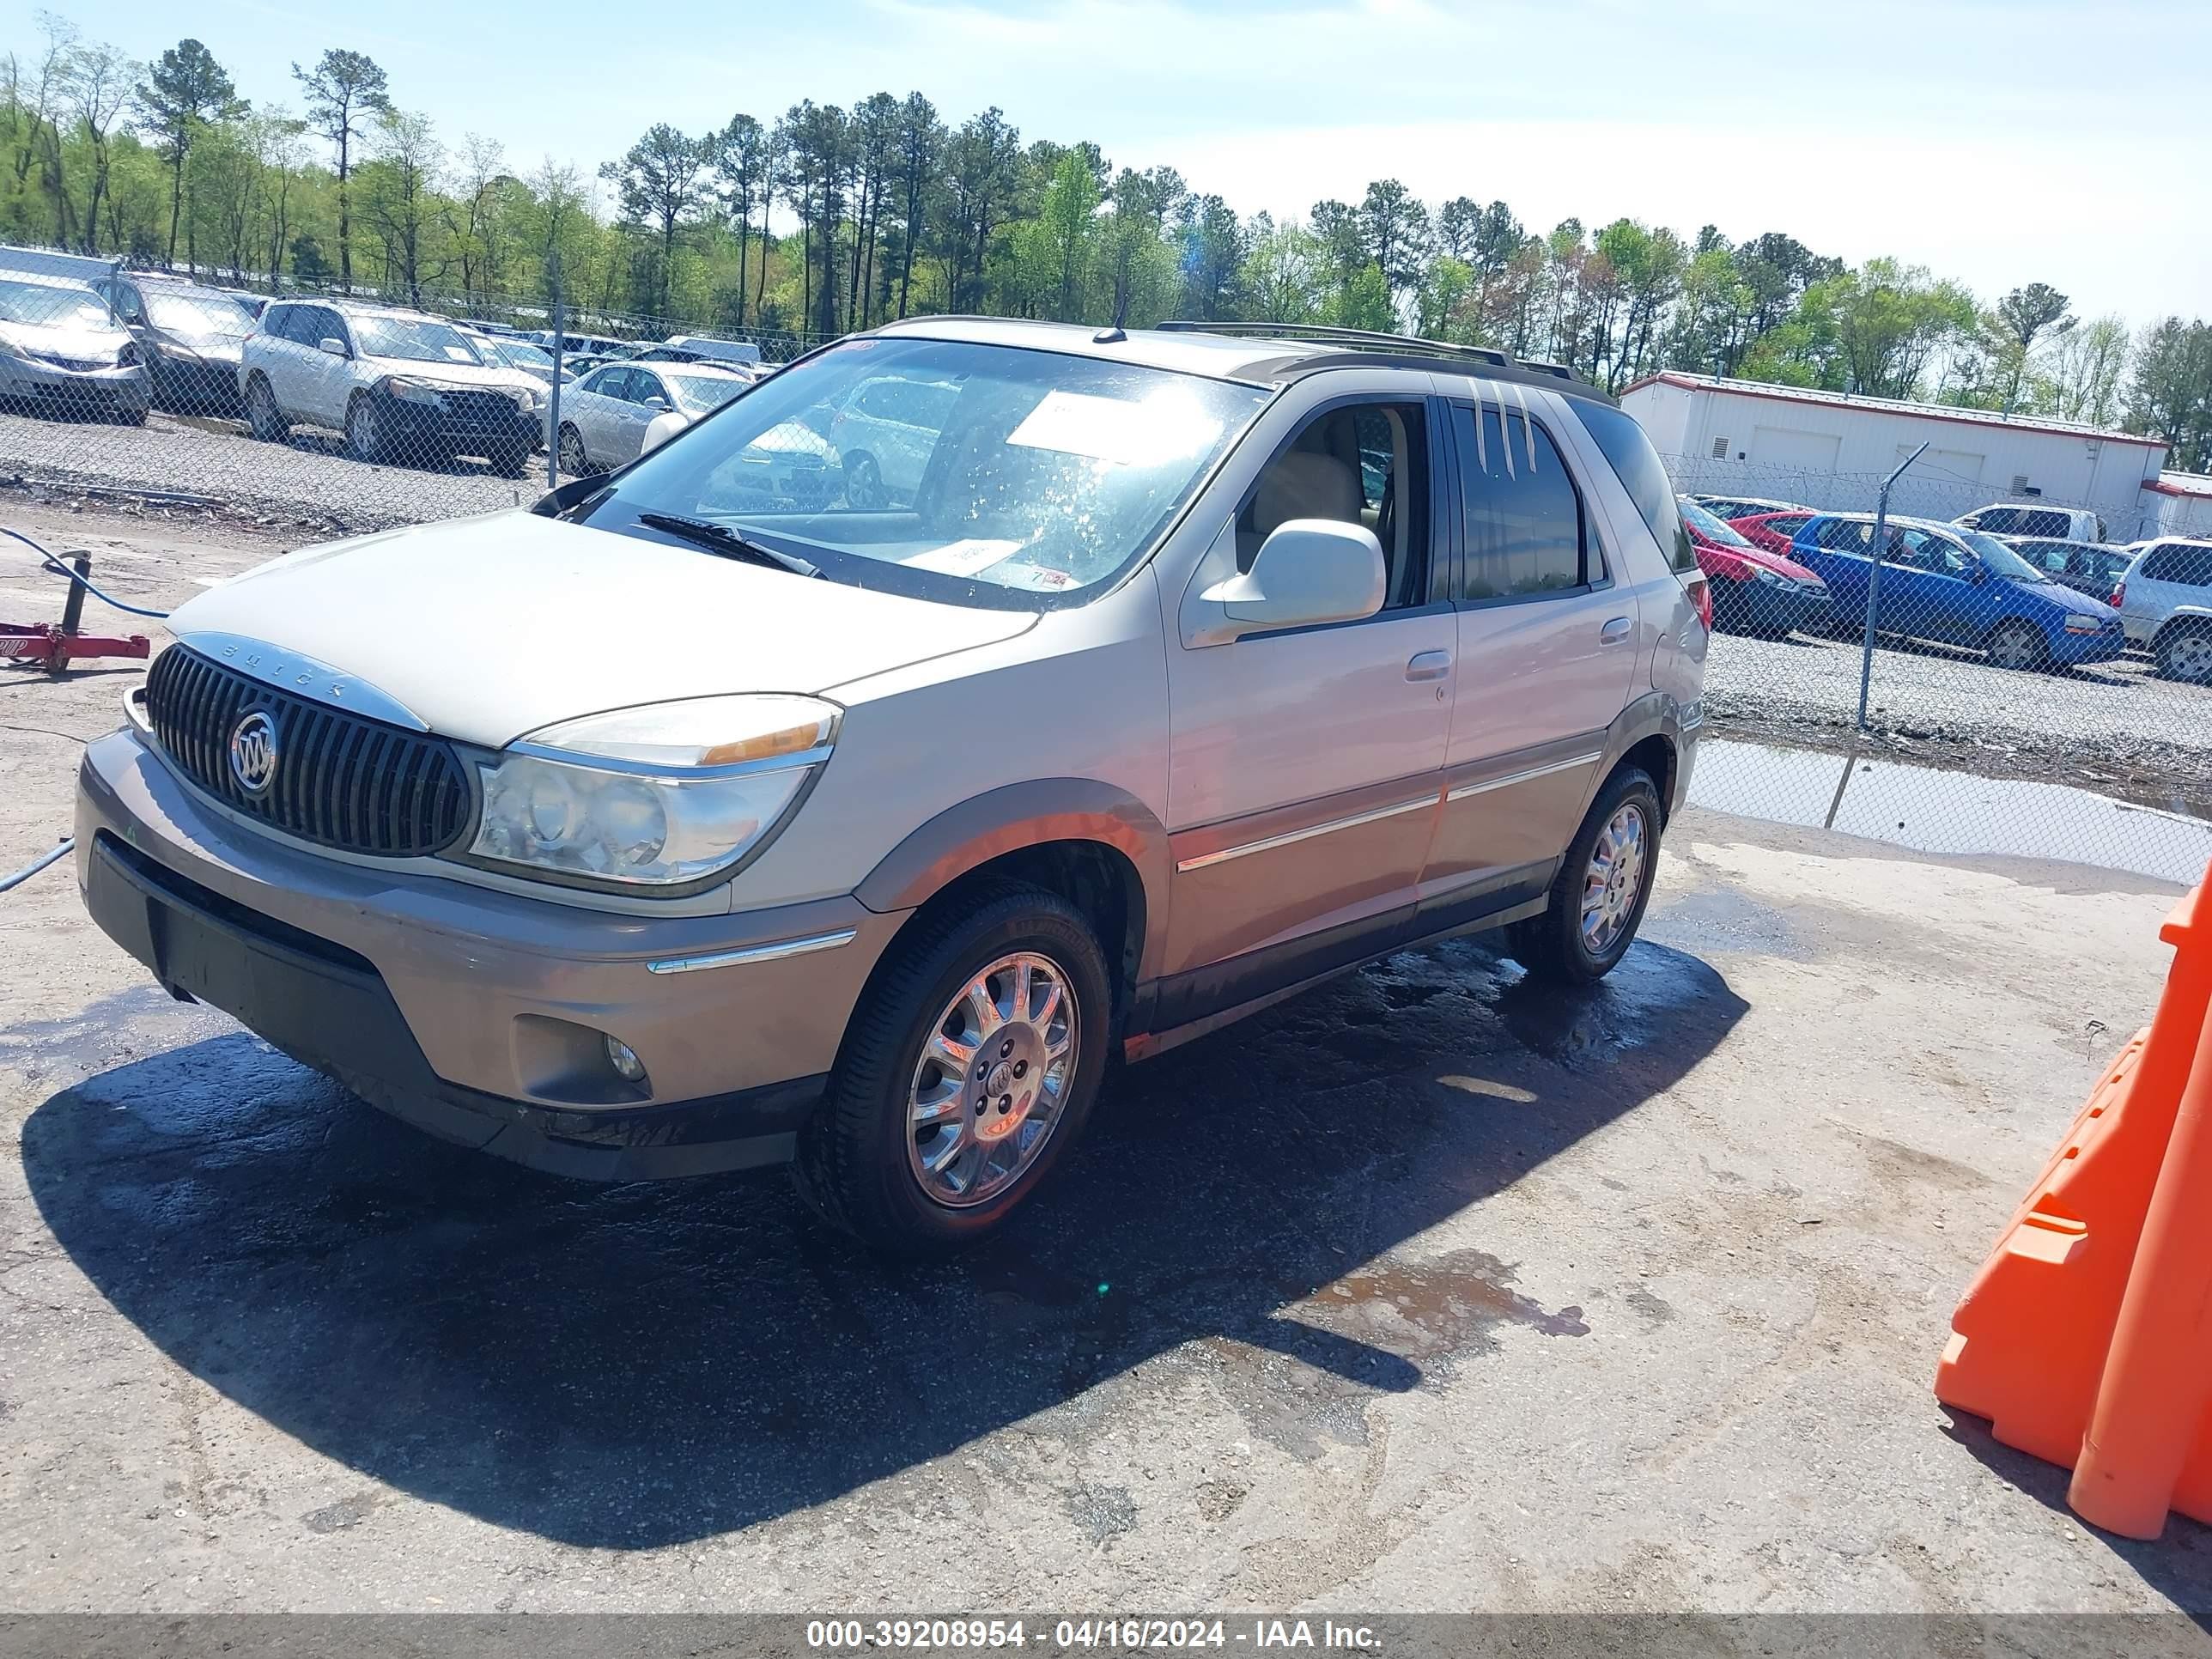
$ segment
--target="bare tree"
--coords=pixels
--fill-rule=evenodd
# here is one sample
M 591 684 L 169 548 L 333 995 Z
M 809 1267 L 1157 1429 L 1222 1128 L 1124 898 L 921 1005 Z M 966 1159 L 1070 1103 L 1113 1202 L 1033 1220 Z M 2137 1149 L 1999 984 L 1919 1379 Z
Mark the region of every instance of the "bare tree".
M 112 161 L 111 143 L 114 126 L 131 97 L 142 66 L 113 45 L 88 42 L 75 47 L 66 64 L 66 94 L 74 117 L 82 129 L 93 155 L 94 176 L 83 223 L 82 249 L 88 255 L 98 252 L 100 212 L 108 195 Z

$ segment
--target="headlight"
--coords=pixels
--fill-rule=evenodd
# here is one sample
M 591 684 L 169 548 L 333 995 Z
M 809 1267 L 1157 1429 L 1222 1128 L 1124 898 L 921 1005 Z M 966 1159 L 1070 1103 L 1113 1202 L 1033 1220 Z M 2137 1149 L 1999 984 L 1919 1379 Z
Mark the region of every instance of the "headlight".
M 768 844 L 829 757 L 842 711 L 810 696 L 743 696 L 695 699 L 607 713 L 543 728 L 479 763 L 483 805 L 469 857 L 591 884 L 665 887 L 694 883 L 732 867 Z
M 2104 631 L 2107 624 L 2104 619 L 2087 615 L 2068 614 L 2063 624 L 2064 631 L 2070 634 L 2096 634 Z
M 140 361 L 139 349 L 135 343 L 126 343 L 118 349 L 116 366 L 125 368 L 137 366 Z
M 538 409 L 541 399 L 539 392 L 534 387 L 514 387 L 513 394 L 520 410 L 525 413 L 532 413 Z
M 380 383 L 380 388 L 388 396 L 398 400 L 433 407 L 442 407 L 442 398 L 435 387 L 426 381 L 398 377 L 389 377 Z
M 1753 568 L 1753 579 L 1762 584 L 1771 587 L 1781 588 L 1793 587 L 1796 584 L 1789 578 L 1780 573 L 1764 566 L 1757 566 Z

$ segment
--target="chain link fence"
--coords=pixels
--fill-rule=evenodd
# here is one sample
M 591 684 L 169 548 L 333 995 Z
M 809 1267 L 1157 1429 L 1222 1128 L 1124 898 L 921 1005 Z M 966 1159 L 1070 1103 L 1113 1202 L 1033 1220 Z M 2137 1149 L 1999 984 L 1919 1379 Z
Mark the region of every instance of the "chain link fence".
M 1941 854 L 2008 853 L 2112 866 L 2178 881 L 2198 878 L 2212 854 L 2212 544 L 2170 539 L 2115 547 L 2078 504 L 2040 500 L 1990 514 L 1990 486 L 1923 465 L 1898 477 L 1876 534 L 1883 478 L 1695 457 L 1668 458 L 1710 586 L 1716 625 L 1706 680 L 1707 744 L 1692 787 L 1697 800 L 1721 810 L 1848 831 Z M 551 483 L 618 467 L 816 342 L 802 335 L 703 337 L 680 322 L 481 296 L 260 295 L 122 272 L 94 295 L 66 281 L 0 270 L 0 479 L 244 510 L 307 526 L 303 539 L 526 505 Z M 763 477 L 795 506 L 889 497 L 884 477 L 857 475 L 831 439 L 832 410 L 778 428 Z

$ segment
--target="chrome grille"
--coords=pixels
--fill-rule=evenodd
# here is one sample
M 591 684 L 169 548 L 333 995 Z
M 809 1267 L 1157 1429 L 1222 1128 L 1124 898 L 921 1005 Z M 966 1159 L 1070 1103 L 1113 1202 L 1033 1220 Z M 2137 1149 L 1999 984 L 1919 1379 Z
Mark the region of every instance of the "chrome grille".
M 147 710 L 162 751 L 190 781 L 233 810 L 291 836 L 342 850 L 377 856 L 416 856 L 439 851 L 457 839 L 465 828 L 472 804 L 465 771 L 450 744 L 286 693 L 177 645 L 156 658 L 147 678 Z M 272 783 L 258 797 L 243 787 L 229 763 L 229 739 L 240 720 L 258 709 L 276 723 L 278 758 Z

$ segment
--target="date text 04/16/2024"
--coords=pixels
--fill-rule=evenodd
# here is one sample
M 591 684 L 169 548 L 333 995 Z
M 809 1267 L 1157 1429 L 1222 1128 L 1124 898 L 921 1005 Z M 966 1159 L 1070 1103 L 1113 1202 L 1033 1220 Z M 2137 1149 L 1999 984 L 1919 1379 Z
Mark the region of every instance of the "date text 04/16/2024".
M 1254 1619 L 1235 1625 L 1218 1618 L 1091 1617 L 1036 1620 L 974 1618 L 836 1619 L 810 1621 L 805 1630 L 808 1646 L 818 1650 L 896 1650 L 966 1651 L 1026 1648 L 1030 1643 L 1056 1650 L 1132 1651 L 1241 1647 L 1257 1650 L 1325 1649 L 1343 1651 L 1372 1651 L 1377 1645 L 1376 1633 L 1367 1626 L 1293 1619 Z

